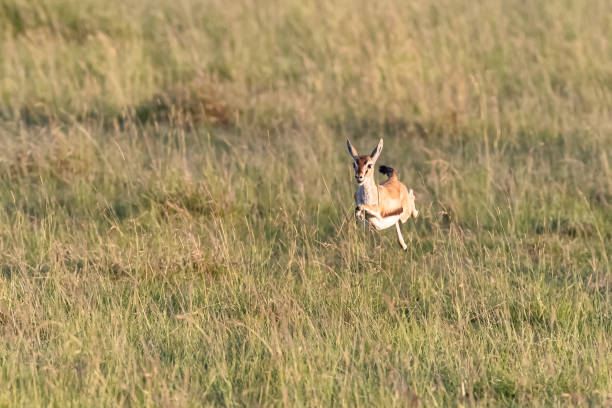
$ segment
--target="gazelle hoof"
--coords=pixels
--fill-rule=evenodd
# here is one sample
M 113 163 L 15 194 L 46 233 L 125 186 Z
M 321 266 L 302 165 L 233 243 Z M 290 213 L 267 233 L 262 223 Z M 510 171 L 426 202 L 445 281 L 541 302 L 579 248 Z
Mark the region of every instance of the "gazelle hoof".
M 362 208 L 363 207 L 359 206 L 355 208 L 355 217 L 360 221 L 365 221 L 365 213 Z

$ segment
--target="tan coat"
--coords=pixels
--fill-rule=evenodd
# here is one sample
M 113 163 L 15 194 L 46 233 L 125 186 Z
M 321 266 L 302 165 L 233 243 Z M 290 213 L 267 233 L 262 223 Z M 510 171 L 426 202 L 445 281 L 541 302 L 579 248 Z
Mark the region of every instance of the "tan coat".
M 382 138 L 370 156 L 360 156 L 347 139 L 347 145 L 354 162 L 355 176 L 357 187 L 355 194 L 356 207 L 355 212 L 357 219 L 367 222 L 378 230 L 387 229 L 395 224 L 400 244 L 405 250 L 407 247 L 404 242 L 399 225 L 399 220 L 403 223 L 412 216 L 416 218 L 418 214 L 415 205 L 415 197 L 412 189 L 408 190 L 404 184 L 400 182 L 394 169 L 386 166 L 380 166 L 380 172 L 387 175 L 388 179 L 384 183 L 377 185 L 374 179 L 374 165 L 380 154 L 383 142 Z

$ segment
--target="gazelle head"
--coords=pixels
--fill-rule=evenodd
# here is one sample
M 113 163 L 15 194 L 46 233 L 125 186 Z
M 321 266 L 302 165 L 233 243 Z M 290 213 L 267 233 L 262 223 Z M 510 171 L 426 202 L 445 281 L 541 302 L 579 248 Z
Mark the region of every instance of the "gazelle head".
M 374 173 L 374 166 L 382 150 L 383 144 L 383 140 L 381 139 L 376 147 L 369 156 L 367 155 L 360 156 L 357 151 L 347 138 L 347 144 L 348 150 L 354 161 L 355 179 L 357 184 L 361 185 L 365 183 L 367 179 L 373 177 Z

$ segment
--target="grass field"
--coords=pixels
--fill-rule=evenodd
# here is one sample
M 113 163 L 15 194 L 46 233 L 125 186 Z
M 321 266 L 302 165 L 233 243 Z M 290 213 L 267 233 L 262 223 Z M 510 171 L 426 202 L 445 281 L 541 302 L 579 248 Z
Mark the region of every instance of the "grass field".
M 463 405 L 612 406 L 612 4 L 609 0 L 547 1 L 380 1 L 128 0 L 0 0 L 0 406 L 436 406 Z M 347 137 L 365 153 L 382 137 L 386 143 L 378 164 L 392 165 L 415 194 L 421 217 L 402 226 L 409 250 L 401 252 L 393 229 L 371 234 L 354 223 L 352 164 L 344 143 Z

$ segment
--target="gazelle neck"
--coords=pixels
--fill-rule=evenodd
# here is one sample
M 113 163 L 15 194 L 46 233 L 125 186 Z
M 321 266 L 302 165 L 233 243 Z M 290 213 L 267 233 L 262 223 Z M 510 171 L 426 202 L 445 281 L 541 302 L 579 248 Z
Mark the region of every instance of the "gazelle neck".
M 357 186 L 357 190 L 356 195 L 357 201 L 362 201 L 357 204 L 361 204 L 378 205 L 378 189 L 375 181 L 373 175 L 366 178 L 363 184 Z

